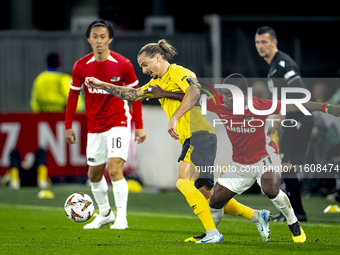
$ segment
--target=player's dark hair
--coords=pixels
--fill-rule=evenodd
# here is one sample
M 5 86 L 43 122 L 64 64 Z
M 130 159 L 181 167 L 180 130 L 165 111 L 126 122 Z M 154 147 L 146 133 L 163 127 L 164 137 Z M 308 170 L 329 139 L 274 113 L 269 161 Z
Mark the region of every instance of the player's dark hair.
M 266 34 L 264 33 L 269 33 L 272 39 L 277 39 L 277 35 L 274 29 L 268 26 L 263 26 L 259 28 L 258 28 L 256 32 L 257 35 Z
M 48 54 L 47 59 L 47 66 L 50 67 L 59 67 L 60 65 L 60 58 L 59 54 L 55 52 L 52 52 Z
M 246 91 L 247 92 L 248 85 L 247 80 L 244 76 L 238 73 L 235 73 L 228 76 L 228 77 L 224 79 L 223 84 L 229 84 L 234 85 L 241 89 L 242 91 Z
M 93 27 L 106 27 L 108 30 L 109 34 L 109 38 L 113 38 L 114 36 L 114 32 L 113 28 L 109 22 L 105 20 L 101 19 L 99 19 L 97 20 L 92 22 L 88 27 L 86 33 L 86 37 L 89 38 L 91 33 L 91 31 Z
M 175 56 L 177 53 L 176 49 L 171 45 L 164 39 L 162 39 L 157 42 L 159 43 L 150 43 L 142 47 L 137 56 L 138 57 L 144 52 L 148 57 L 153 58 L 156 54 L 160 54 L 163 58 L 163 59 L 168 60 Z

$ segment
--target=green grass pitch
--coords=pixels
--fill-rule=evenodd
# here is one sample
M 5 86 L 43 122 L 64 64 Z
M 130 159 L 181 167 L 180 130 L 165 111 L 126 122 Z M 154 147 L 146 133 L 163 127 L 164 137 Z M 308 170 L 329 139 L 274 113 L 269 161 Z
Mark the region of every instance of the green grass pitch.
M 38 199 L 36 194 L 40 191 L 36 188 L 23 188 L 18 191 L 13 191 L 8 188 L 0 188 L 0 254 L 148 254 L 263 254 L 340 254 L 340 213 L 324 214 L 323 211 L 330 203 L 323 198 L 304 198 L 303 202 L 309 218 L 308 223 L 301 223 L 307 235 L 307 242 L 303 244 L 294 244 L 286 223 L 270 223 L 272 234 L 269 242 L 262 242 L 254 223 L 239 217 L 224 216 L 220 229 L 224 236 L 225 241 L 221 244 L 204 244 L 184 243 L 182 240 L 205 231 L 197 216 L 193 214 L 184 197 L 178 192 L 171 192 L 155 194 L 147 193 L 129 193 L 128 213 L 129 229 L 125 230 L 111 230 L 106 226 L 97 230 L 82 230 L 84 223 L 75 223 L 69 220 L 64 213 L 63 206 L 67 197 L 74 192 L 84 192 L 92 196 L 91 190 L 87 186 L 77 185 L 70 186 L 56 186 L 51 189 L 57 196 L 53 199 Z M 267 198 L 261 195 L 244 195 L 235 197 L 238 201 L 256 209 L 270 209 L 274 215 L 278 212 Z M 109 192 L 111 205 L 114 205 L 113 195 Z

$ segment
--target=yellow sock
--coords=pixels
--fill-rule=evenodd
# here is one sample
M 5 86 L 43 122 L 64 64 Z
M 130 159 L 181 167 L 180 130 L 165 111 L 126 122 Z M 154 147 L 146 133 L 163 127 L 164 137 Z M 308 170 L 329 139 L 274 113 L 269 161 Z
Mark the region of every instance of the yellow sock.
M 254 213 L 254 209 L 248 207 L 244 205 L 239 203 L 234 199 L 233 198 L 229 200 L 227 204 L 225 204 L 224 209 L 224 213 L 229 215 L 236 216 L 240 216 L 245 218 L 251 220 L 252 217 Z
M 207 201 L 205 198 L 196 188 L 193 181 L 185 179 L 179 179 L 176 184 L 177 187 L 186 198 L 186 199 L 193 211 L 200 219 L 202 223 L 206 230 L 207 231 L 211 230 L 216 228 L 210 212 L 210 209 Z
M 19 169 L 15 167 L 12 167 L 10 171 L 12 180 L 17 181 L 15 180 L 20 180 L 19 173 Z
M 44 165 L 39 165 L 37 171 L 37 179 L 40 180 L 48 180 L 48 171 L 46 166 Z

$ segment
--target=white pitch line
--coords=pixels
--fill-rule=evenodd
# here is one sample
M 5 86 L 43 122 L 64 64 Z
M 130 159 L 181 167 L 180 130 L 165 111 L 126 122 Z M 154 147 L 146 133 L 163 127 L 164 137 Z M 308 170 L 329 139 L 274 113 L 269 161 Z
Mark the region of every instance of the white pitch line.
M 41 206 L 26 205 L 8 204 L 0 204 L 0 209 L 11 209 L 26 210 L 47 211 L 63 211 L 62 207 Z M 198 217 L 194 215 L 176 214 L 157 213 L 147 212 L 139 212 L 131 211 L 127 213 L 130 215 L 142 216 L 147 217 L 173 218 L 192 219 L 198 219 Z
M 60 207 L 56 207 L 42 206 L 22 205 L 12 204 L 0 204 L 0 210 L 1 208 L 6 209 L 14 209 L 27 210 L 31 210 L 48 211 L 60 211 L 64 210 Z
M 178 218 L 183 219 L 195 220 L 199 220 L 199 218 L 195 215 L 178 214 L 160 213 L 144 212 L 128 211 L 128 215 L 147 217 L 169 218 L 178 219 Z M 40 206 L 28 205 L 6 204 L 0 204 L 0 209 L 12 209 L 27 210 L 50 211 L 63 211 L 62 207 Z M 340 224 L 335 224 L 313 223 L 302 223 L 302 226 L 314 227 L 335 228 L 340 228 Z M 227 217 L 223 217 L 223 221 L 227 221 L 244 220 L 241 218 Z M 283 222 L 277 222 L 273 224 L 284 225 L 287 223 Z

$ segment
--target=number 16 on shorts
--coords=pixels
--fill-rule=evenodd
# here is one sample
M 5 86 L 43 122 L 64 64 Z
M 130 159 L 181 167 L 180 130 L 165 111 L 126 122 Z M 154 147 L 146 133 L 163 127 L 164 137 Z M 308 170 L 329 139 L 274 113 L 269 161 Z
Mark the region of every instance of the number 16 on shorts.
M 87 144 L 87 148 L 86 152 L 88 160 L 88 165 L 92 165 L 94 166 L 108 163 L 108 158 L 121 158 L 127 160 L 129 145 L 130 141 L 131 131 L 130 127 L 115 127 L 103 133 L 88 133 Z
M 112 149 L 121 148 L 122 144 L 121 137 L 116 137 L 118 138 L 112 138 Z
M 127 160 L 129 145 L 130 143 L 131 131 L 130 127 L 116 127 L 111 129 L 109 134 L 108 141 L 108 158 L 117 157 L 124 159 L 125 161 Z

